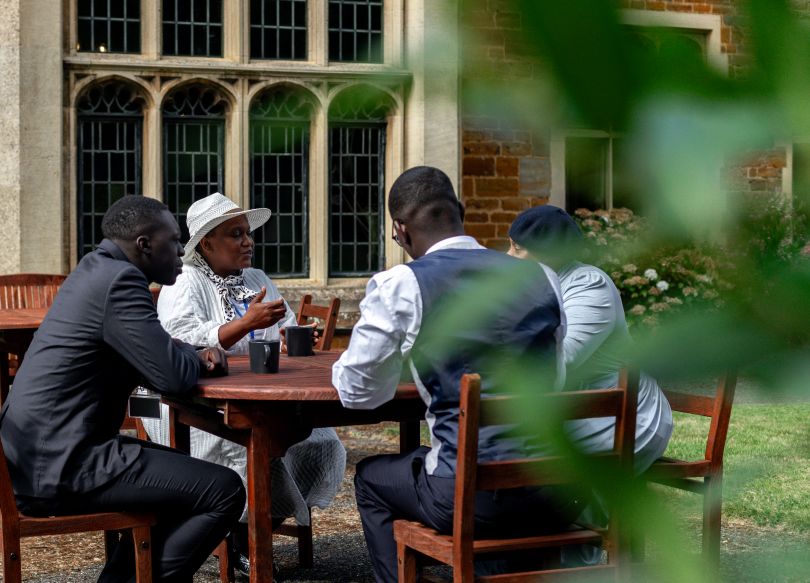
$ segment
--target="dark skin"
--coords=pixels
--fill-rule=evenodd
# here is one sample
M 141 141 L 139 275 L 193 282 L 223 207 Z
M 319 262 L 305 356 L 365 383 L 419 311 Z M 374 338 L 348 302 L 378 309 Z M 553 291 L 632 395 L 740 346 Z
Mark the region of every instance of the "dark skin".
M 393 217 L 393 230 L 395 239 L 411 258 L 416 259 L 422 257 L 435 244 L 450 237 L 465 235 L 463 224 L 461 205 L 456 209 L 446 209 L 436 218 L 436 208 L 428 206 L 408 211 L 405 217 Z
M 184 248 L 180 241 L 181 231 L 173 215 L 168 211 L 163 211 L 159 216 L 157 223 L 133 240 L 128 241 L 113 240 L 122 250 L 132 264 L 142 271 L 148 280 L 163 285 L 173 285 L 182 270 L 182 258 L 184 254 Z M 224 351 L 218 348 L 208 348 L 197 352 L 202 365 L 203 375 L 214 376 L 227 374 L 227 359 Z
M 213 271 L 221 277 L 236 275 L 243 269 L 251 266 L 254 246 L 248 220 L 245 215 L 240 215 L 221 224 L 206 235 L 200 242 L 198 249 Z M 218 333 L 220 345 L 228 349 L 253 330 L 268 328 L 283 319 L 286 313 L 286 308 L 282 299 L 271 302 L 263 302 L 266 295 L 266 288 L 262 288 L 258 295 L 249 303 L 243 317 L 231 321 L 219 327 Z

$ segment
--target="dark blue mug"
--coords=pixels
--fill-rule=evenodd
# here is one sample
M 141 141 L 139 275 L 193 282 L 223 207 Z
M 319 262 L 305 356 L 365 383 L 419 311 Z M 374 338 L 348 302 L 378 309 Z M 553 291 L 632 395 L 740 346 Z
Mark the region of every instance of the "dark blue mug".
M 313 349 L 313 337 L 314 329 L 309 326 L 288 326 L 285 330 L 287 349 L 287 354 L 291 357 L 310 356 L 314 354 Z
M 249 345 L 250 367 L 252 372 L 260 374 L 273 373 L 277 373 L 279 369 L 280 343 L 278 340 L 250 340 Z

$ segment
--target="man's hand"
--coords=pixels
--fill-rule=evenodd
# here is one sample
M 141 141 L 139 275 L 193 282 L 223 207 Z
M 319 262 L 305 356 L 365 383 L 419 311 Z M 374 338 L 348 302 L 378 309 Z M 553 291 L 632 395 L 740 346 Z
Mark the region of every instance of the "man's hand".
M 286 307 L 282 298 L 272 302 L 263 303 L 266 293 L 266 288 L 262 287 L 261 291 L 253 299 L 249 304 L 245 317 L 246 321 L 249 325 L 251 330 L 268 328 L 283 319 L 286 313 Z
M 202 364 L 202 375 L 207 377 L 218 376 L 223 376 L 228 374 L 228 370 L 227 357 L 225 351 L 220 348 L 212 347 L 198 351 L 197 354 Z

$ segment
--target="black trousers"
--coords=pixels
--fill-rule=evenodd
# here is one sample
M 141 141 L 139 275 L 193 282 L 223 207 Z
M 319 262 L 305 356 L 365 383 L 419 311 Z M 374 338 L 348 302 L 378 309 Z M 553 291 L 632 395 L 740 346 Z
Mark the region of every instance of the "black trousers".
M 363 460 L 357 465 L 355 480 L 356 499 L 376 581 L 380 583 L 397 583 L 397 554 L 393 531 L 393 521 L 399 519 L 417 520 L 443 533 L 451 533 L 454 507 L 454 479 L 427 475 L 424 461 L 429 448 L 422 447 L 407 454 L 374 456 Z M 552 488 L 521 488 L 489 492 L 477 492 L 475 502 L 475 535 L 495 538 L 528 534 L 538 534 L 568 525 L 575 520 L 584 503 L 574 496 Z
M 222 466 L 192 458 L 182 453 L 145 443 L 142 451 L 133 465 L 109 483 L 90 492 L 52 500 L 18 498 L 18 505 L 23 512 L 33 515 L 60 515 L 113 511 L 155 512 L 158 521 L 152 530 L 153 570 L 155 582 L 191 583 L 193 575 L 230 530 L 235 526 L 243 511 L 246 495 L 240 478 L 235 472 Z M 122 541 L 102 571 L 98 582 L 118 583 L 135 580 L 135 567 L 133 546 Z

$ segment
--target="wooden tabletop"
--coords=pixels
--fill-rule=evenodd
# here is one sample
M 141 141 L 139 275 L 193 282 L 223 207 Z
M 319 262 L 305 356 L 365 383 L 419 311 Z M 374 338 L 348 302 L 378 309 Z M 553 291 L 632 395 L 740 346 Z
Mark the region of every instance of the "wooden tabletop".
M 337 351 L 316 351 L 315 356 L 303 357 L 289 357 L 283 354 L 280 358 L 279 372 L 272 374 L 255 374 L 250 371 L 248 356 L 229 357 L 229 375 L 215 378 L 202 378 L 199 382 L 197 396 L 214 399 L 273 401 L 339 401 L 338 393 L 331 385 L 332 366 L 341 354 Z M 397 392 L 399 398 L 419 398 L 415 385 L 400 385 Z
M 20 330 L 24 329 L 35 330 L 40 326 L 48 310 L 47 308 L 31 308 L 29 309 L 0 309 L 0 330 Z

